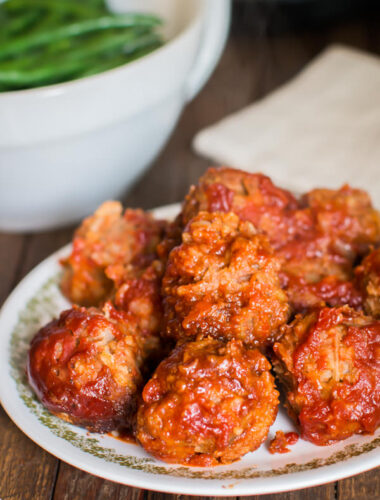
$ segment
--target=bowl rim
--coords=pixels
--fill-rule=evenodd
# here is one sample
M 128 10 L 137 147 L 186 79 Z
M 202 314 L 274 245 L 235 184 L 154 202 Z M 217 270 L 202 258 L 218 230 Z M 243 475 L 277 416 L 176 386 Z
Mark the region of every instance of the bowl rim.
M 4 91 L 0 91 L 0 101 L 9 98 L 15 99 L 19 98 L 36 97 L 46 98 L 61 95 L 86 85 L 88 81 L 95 82 L 105 76 L 110 77 L 135 68 L 141 65 L 145 61 L 150 60 L 155 57 L 170 50 L 174 47 L 180 44 L 183 39 L 203 20 L 207 11 L 207 5 L 210 0 L 197 0 L 196 10 L 192 17 L 180 31 L 161 46 L 149 53 L 135 60 L 105 71 L 85 77 L 49 85 L 26 89 Z

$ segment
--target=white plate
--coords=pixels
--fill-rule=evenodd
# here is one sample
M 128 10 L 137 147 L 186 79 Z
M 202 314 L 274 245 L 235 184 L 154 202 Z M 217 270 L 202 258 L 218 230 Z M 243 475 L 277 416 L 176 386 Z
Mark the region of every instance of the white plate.
M 300 439 L 290 452 L 283 455 L 271 455 L 267 448 L 268 442 L 279 429 L 286 431 L 295 429 L 285 412 L 281 410 L 266 442 L 256 451 L 247 455 L 237 463 L 208 469 L 168 465 L 147 455 L 141 447 L 121 442 L 107 435 L 91 434 L 54 417 L 42 407 L 27 384 L 24 367 L 29 342 L 37 329 L 69 305 L 60 293 L 58 285 L 60 273 L 59 258 L 67 255 L 71 249 L 68 245 L 45 260 L 24 278 L 5 303 L 0 314 L 0 397 L 2 405 L 10 417 L 22 431 L 43 448 L 62 460 L 90 473 L 120 483 L 132 486 L 177 494 L 237 496 L 286 491 L 318 485 L 353 475 L 380 465 L 380 428 L 375 435 L 356 436 L 338 444 L 326 447 L 318 447 Z M 154 212 L 161 218 L 170 218 L 179 210 L 178 205 L 159 208 Z

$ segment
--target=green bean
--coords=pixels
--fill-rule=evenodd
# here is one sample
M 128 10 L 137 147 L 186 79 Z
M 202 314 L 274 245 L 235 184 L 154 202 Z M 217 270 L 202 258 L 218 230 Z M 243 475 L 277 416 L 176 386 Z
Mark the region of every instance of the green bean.
M 32 25 L 28 31 L 23 35 L 27 34 L 29 36 L 34 35 L 38 33 L 47 29 L 51 29 L 55 26 L 61 25 L 64 20 L 63 15 L 59 12 L 49 10 L 45 10 L 37 22 Z
M 102 15 L 104 15 L 106 11 L 96 7 L 87 3 L 75 2 L 67 0 L 61 0 L 57 1 L 49 0 L 7 0 L 5 3 L 1 4 L 4 8 L 10 11 L 14 9 L 41 8 L 68 13 L 74 14 L 79 17 L 86 19 Z
M 115 28 L 124 28 L 134 26 L 153 26 L 159 23 L 158 17 L 139 14 L 121 14 L 123 15 L 105 16 L 74 23 L 51 30 L 16 39 L 7 43 L 0 44 L 0 60 L 10 57 L 18 56 L 23 52 L 67 38 L 76 37 L 98 31 Z
M 12 86 L 17 88 L 38 86 L 45 85 L 49 83 L 53 83 L 56 81 L 69 78 L 76 74 L 83 66 L 83 61 L 70 61 L 69 64 L 57 66 L 43 66 L 32 71 L 14 70 L 4 71 L 0 70 L 0 85 Z
M 155 15 L 142 14 L 110 14 L 104 0 L 16 0 L 0 0 L 0 92 L 56 83 L 91 75 L 124 64 L 144 55 L 163 44 L 161 38 L 156 32 L 156 28 L 161 22 Z
M 112 69 L 122 65 L 133 61 L 139 58 L 144 56 L 158 48 L 163 44 L 160 40 L 155 43 L 153 43 L 142 49 L 135 52 L 128 56 L 122 56 L 118 55 L 103 63 L 98 63 L 97 65 L 93 65 L 89 70 L 82 73 L 81 77 L 90 76 Z
M 56 29 L 61 26 L 67 24 L 67 16 L 72 13 L 62 10 L 56 9 L 47 9 L 43 18 L 41 18 L 39 23 L 36 23 L 28 33 L 28 36 L 32 35 L 36 35 L 38 33 L 43 32 L 47 30 Z M 76 14 L 75 14 L 75 22 L 82 17 Z
M 86 60 L 87 58 L 96 56 L 105 57 L 109 54 L 114 54 L 116 53 L 120 55 L 127 54 L 148 43 L 157 43 L 160 39 L 158 35 L 147 33 L 137 33 L 132 29 L 115 34 L 105 33 L 102 36 L 97 36 L 87 40 L 81 44 L 54 52 L 53 54 L 39 54 L 29 59 L 27 64 L 22 69 L 30 69 L 42 65 L 55 64 L 58 60 L 62 62 L 70 60 Z M 14 61 L 10 63 L 0 63 L 0 69 L 16 69 L 20 66 Z
M 38 86 L 56 82 L 69 78 L 87 71 L 87 74 L 96 63 L 97 59 L 93 57 L 86 58 L 83 52 L 80 57 L 64 60 L 55 61 L 55 64 L 46 64 L 31 70 L 5 70 L 0 67 L 0 86 L 25 87 Z M 148 35 L 130 42 L 125 47 L 125 53 L 133 55 L 134 52 L 159 43 L 159 38 L 155 35 Z M 125 63 L 127 58 L 123 58 Z
M 145 28 L 128 28 L 117 33 L 102 32 L 75 45 L 72 44 L 59 46 L 55 45 L 52 50 L 46 51 L 29 56 L 21 61 L 15 60 L 0 61 L 0 69 L 3 71 L 11 71 L 19 69 L 26 70 L 32 69 L 44 65 L 51 64 L 55 65 L 58 60 L 62 62 L 69 60 L 87 59 L 96 55 L 105 56 L 109 53 L 115 53 L 122 54 L 128 52 L 130 46 L 132 51 L 136 45 L 139 46 L 149 42 L 155 43 L 160 39 L 158 35 L 152 34 Z M 68 42 L 71 40 L 64 40 L 61 42 Z
M 29 28 L 37 22 L 41 15 L 41 11 L 37 9 L 35 10 L 30 10 L 26 12 L 21 16 L 9 20 L 6 25 L 2 28 L 1 33 L 2 37 L 6 37 L 13 36 L 21 32 L 25 32 Z
M 145 36 L 136 37 L 136 33 L 129 31 L 131 32 L 118 34 L 101 39 L 95 39 L 84 45 L 75 49 L 71 52 L 69 57 L 74 60 L 77 59 L 85 59 L 92 56 L 105 54 L 116 51 L 120 54 L 121 53 L 127 54 L 148 43 L 158 42 L 159 40 L 158 36 L 154 34 L 149 34 Z
M 99 62 L 99 60 L 81 73 L 81 77 L 91 76 L 122 65 L 132 60 L 132 55 L 127 57 L 124 55 L 117 54 L 103 62 Z
M 135 52 L 153 44 L 160 44 L 160 38 L 155 34 L 149 34 L 133 39 L 132 37 L 123 39 L 122 35 L 116 37 L 110 38 L 107 43 L 95 43 L 85 49 L 87 50 L 77 51 L 78 52 L 71 55 L 75 59 L 84 59 L 89 56 L 104 55 L 111 53 L 121 53 L 126 59 L 128 55 L 135 53 Z
M 106 10 L 107 10 L 105 0 L 88 0 L 89 2 L 90 3 Z

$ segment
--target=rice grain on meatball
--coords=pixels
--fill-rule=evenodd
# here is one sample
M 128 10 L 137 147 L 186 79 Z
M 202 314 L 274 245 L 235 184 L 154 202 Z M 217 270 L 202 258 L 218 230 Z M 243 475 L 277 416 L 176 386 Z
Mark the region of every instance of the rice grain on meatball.
M 286 403 L 290 414 L 300 426 L 302 437 L 318 445 L 327 445 L 359 433 L 373 433 L 380 423 L 380 323 L 346 306 L 337 308 L 324 308 L 314 311 L 303 317 L 299 315 L 290 325 L 284 328 L 285 334 L 273 347 L 275 356 L 273 363 L 275 371 L 286 394 Z
M 339 189 L 315 189 L 305 194 L 298 200 L 289 192 L 278 187 L 267 177 L 258 173 L 250 173 L 230 168 L 223 167 L 209 169 L 191 189 L 185 200 L 181 213 L 171 233 L 174 237 L 164 239 L 170 249 L 179 244 L 178 228 L 182 228 L 200 211 L 234 212 L 241 220 L 252 222 L 259 232 L 267 236 L 277 255 L 282 261 L 281 283 L 288 294 L 289 301 L 294 312 L 302 312 L 325 305 L 340 306 L 346 303 L 355 308 L 361 308 L 361 296 L 353 282 L 353 266 L 357 258 L 366 254 L 372 245 L 380 244 L 380 214 L 373 207 L 369 195 L 364 191 L 345 186 Z
M 320 234 L 329 235 L 331 239 L 331 249 L 337 254 L 350 259 L 364 255 L 369 251 L 372 245 L 380 243 L 380 213 L 373 208 L 371 199 L 367 192 L 345 185 L 339 189 L 315 189 L 304 195 L 302 203 L 311 210 L 316 229 Z
M 242 221 L 249 221 L 254 224 L 257 229 L 267 235 L 272 246 L 276 248 L 289 239 L 294 231 L 294 225 L 303 225 L 302 219 L 292 220 L 287 216 L 298 207 L 298 203 L 294 196 L 288 191 L 280 188 L 274 184 L 269 177 L 259 173 L 250 173 L 231 168 L 222 167 L 220 168 L 209 168 L 205 174 L 200 178 L 197 186 L 192 186 L 185 200 L 182 210 L 181 220 L 183 227 L 201 211 L 218 212 L 234 212 Z
M 199 334 L 226 339 L 240 339 L 247 344 L 264 346 L 275 339 L 278 329 L 288 319 L 289 309 L 287 298 L 280 286 L 278 273 L 280 268 L 280 262 L 274 254 L 265 236 L 256 233 L 254 226 L 249 222 L 241 222 L 236 214 L 230 213 L 218 213 L 200 212 L 188 225 L 182 236 L 182 244 L 171 251 L 163 280 L 163 298 L 166 327 L 165 332 L 176 339 L 195 337 Z
M 380 319 L 380 249 L 372 251 L 368 256 L 366 256 L 363 260 L 360 266 L 357 267 L 355 271 L 358 286 L 363 296 L 364 310 L 365 308 L 366 313 L 376 318 Z
M 80 227 L 76 230 L 73 241 L 73 248 L 70 256 L 62 262 L 65 270 L 61 286 L 63 294 L 73 303 L 85 306 L 98 306 L 108 299 L 114 287 L 118 287 L 123 281 L 130 268 L 138 270 L 147 266 L 154 260 L 156 248 L 162 236 L 164 224 L 160 221 L 155 221 L 151 215 L 141 210 L 134 210 L 128 209 L 123 213 L 121 203 L 114 201 L 109 201 L 104 203 L 89 217 L 83 221 Z
M 142 386 L 140 367 L 142 362 L 141 347 L 137 341 L 134 332 L 122 331 L 116 317 L 112 317 L 112 305 L 104 314 L 97 310 L 75 307 L 62 313 L 58 319 L 52 321 L 40 330 L 31 342 L 27 366 L 28 379 L 30 384 L 45 407 L 54 414 L 74 424 L 83 426 L 92 431 L 107 432 L 121 424 L 131 426 L 131 418 L 135 415 L 137 392 Z M 123 323 L 124 330 L 127 324 Z
M 246 349 L 240 341 L 233 340 L 227 343 L 211 338 L 204 338 L 195 341 L 179 344 L 168 358 L 161 362 L 154 375 L 143 390 L 143 400 L 138 411 L 136 437 L 146 450 L 157 458 L 170 463 L 177 463 L 196 466 L 211 466 L 233 462 L 249 452 L 258 448 L 266 438 L 270 427 L 275 420 L 278 404 L 278 395 L 267 359 L 256 349 Z

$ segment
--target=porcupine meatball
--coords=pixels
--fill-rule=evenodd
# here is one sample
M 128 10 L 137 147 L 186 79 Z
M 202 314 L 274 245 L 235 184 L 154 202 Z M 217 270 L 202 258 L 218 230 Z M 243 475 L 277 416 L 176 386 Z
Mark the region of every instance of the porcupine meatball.
M 230 168 L 210 168 L 200 180 L 197 186 L 193 186 L 186 198 L 182 211 L 181 220 L 184 225 L 201 210 L 236 213 L 242 220 L 247 220 L 253 223 L 257 229 L 267 235 L 271 244 L 276 250 L 295 240 L 329 238 L 328 242 L 322 241 L 313 243 L 321 250 L 327 243 L 333 252 L 342 257 L 352 260 L 358 255 L 365 255 L 373 244 L 380 242 L 380 215 L 373 207 L 369 195 L 364 191 L 346 185 L 339 189 L 315 189 L 307 193 L 298 201 L 291 193 L 278 187 L 267 177 L 258 173 L 250 173 Z
M 380 218 L 378 212 L 373 209 L 369 195 L 363 191 L 345 186 L 339 190 L 325 189 L 316 189 L 303 196 L 299 202 L 289 192 L 274 185 L 269 178 L 260 174 L 253 174 L 230 168 L 210 168 L 200 180 L 197 186 L 192 187 L 185 201 L 182 212 L 175 226 L 183 225 L 200 210 L 219 211 L 230 211 L 238 214 L 241 219 L 252 221 L 259 231 L 267 235 L 278 256 L 283 262 L 283 270 L 281 274 L 281 283 L 288 293 L 289 301 L 294 311 L 305 311 L 311 308 L 327 304 L 334 306 L 347 303 L 356 308 L 361 306 L 361 295 L 352 280 L 353 275 L 352 267 L 357 257 L 366 253 L 371 245 L 380 242 Z M 178 234 L 173 227 L 172 235 Z M 177 243 L 170 241 L 173 248 Z
M 163 294 L 165 330 L 166 334 L 177 339 L 195 337 L 200 334 L 217 338 L 242 340 L 245 344 L 262 346 L 275 340 L 278 328 L 288 320 L 289 308 L 286 295 L 280 288 L 278 274 L 280 263 L 273 253 L 265 236 L 257 234 L 253 225 L 249 222 L 242 222 L 234 213 L 218 213 L 200 212 L 188 225 L 182 236 L 182 244 L 171 251 L 163 280 Z
M 380 318 L 380 249 L 372 251 L 362 262 L 361 265 L 356 268 L 355 272 L 358 285 L 363 295 L 364 308 L 366 313 L 376 318 Z
M 227 167 L 212 167 L 200 178 L 198 184 L 191 187 L 186 197 L 179 215 L 169 226 L 165 236 L 159 246 L 158 252 L 162 260 L 166 260 L 172 248 L 181 243 L 181 234 L 185 226 L 201 211 L 216 212 L 232 212 L 238 215 L 242 221 L 248 220 L 253 223 L 256 228 L 267 235 L 272 246 L 276 248 L 292 238 L 295 226 L 300 232 L 304 224 L 301 212 L 298 217 L 288 217 L 299 207 L 295 196 L 273 184 L 269 177 L 258 173 L 250 173 Z
M 52 321 L 40 330 L 31 342 L 27 366 L 28 379 L 30 384 L 45 407 L 54 414 L 72 423 L 86 427 L 89 431 L 107 432 L 121 424 L 128 425 L 136 409 L 137 390 L 141 388 L 142 380 L 140 369 L 143 359 L 138 339 L 133 330 L 126 321 L 120 322 L 121 316 L 109 303 L 104 311 L 75 307 L 62 313 L 58 319 Z
M 218 212 L 232 212 L 238 215 L 241 220 L 247 220 L 253 223 L 257 229 L 267 235 L 271 244 L 275 248 L 282 245 L 291 235 L 296 224 L 303 226 L 302 218 L 291 221 L 287 215 L 298 208 L 298 202 L 292 194 L 274 185 L 270 178 L 259 173 L 250 173 L 231 168 L 222 167 L 220 168 L 209 168 L 205 174 L 200 178 L 197 186 L 192 186 L 185 200 L 180 220 L 184 226 L 201 211 Z
M 325 305 L 338 306 L 346 304 L 359 309 L 362 304 L 362 297 L 358 288 L 353 280 L 353 266 L 357 258 L 369 251 L 370 247 L 380 241 L 380 217 L 378 212 L 373 209 L 370 198 L 366 192 L 346 186 L 337 190 L 327 189 L 315 189 L 303 196 L 301 203 L 304 220 L 310 219 L 309 229 L 301 234 L 295 233 L 294 239 L 278 249 L 278 255 L 283 258 L 282 275 L 282 282 L 287 291 L 289 300 L 296 311 L 304 311 L 313 307 Z
M 361 309 L 362 303 L 362 296 L 353 279 L 353 262 L 331 250 L 331 238 L 311 231 L 309 235 L 301 239 L 296 238 L 282 248 L 277 250 L 276 254 L 282 261 L 280 276 L 281 285 L 286 290 L 289 302 L 294 312 L 306 312 L 316 307 L 323 307 L 324 305 L 337 306 L 348 304 L 352 307 Z
M 116 290 L 113 296 L 112 300 L 114 315 L 119 314 L 120 316 L 119 323 L 127 322 L 127 326 L 133 324 L 136 330 L 145 360 L 143 373 L 148 375 L 152 367 L 156 366 L 158 362 L 166 356 L 172 346 L 167 341 L 163 342 L 161 336 L 163 325 L 163 312 L 161 292 L 161 284 L 164 267 L 161 261 L 155 260 L 146 268 L 139 271 L 135 269 L 131 271 L 129 276 L 124 276 L 122 284 Z
M 143 390 L 143 400 L 139 408 L 137 420 L 137 439 L 148 452 L 165 462 L 197 466 L 211 466 L 233 462 L 249 452 L 258 448 L 266 438 L 269 430 L 276 417 L 278 405 L 278 395 L 270 369 L 270 364 L 257 349 L 246 349 L 240 341 L 233 340 L 225 343 L 209 337 L 186 343 L 180 343 L 168 358 L 161 362 L 154 375 Z
M 289 413 L 299 425 L 302 437 L 318 445 L 327 445 L 346 438 L 357 433 L 373 433 L 380 423 L 380 322 L 365 316 L 347 306 L 337 308 L 323 308 L 314 311 L 303 317 L 299 316 L 289 325 L 284 328 L 285 333 L 279 342 L 274 344 L 274 355 L 273 366 L 286 395 L 286 403 Z
M 131 266 L 136 270 L 146 267 L 155 257 L 156 247 L 162 236 L 164 223 L 153 219 L 151 215 L 139 210 L 127 209 L 123 215 L 121 203 L 114 201 L 109 201 L 101 205 L 93 215 L 84 220 L 76 232 L 73 241 L 73 249 L 71 255 L 62 262 L 65 270 L 61 286 L 63 293 L 73 303 L 86 306 L 98 306 L 108 298 L 114 287 L 119 285 L 123 281 L 124 275 Z
M 341 188 L 336 190 L 330 189 L 314 189 L 305 195 L 300 202 L 310 208 L 315 224 L 316 230 L 320 233 L 331 237 L 331 247 L 337 254 L 354 261 L 357 256 L 362 256 L 368 253 L 372 245 L 380 243 L 380 213 L 374 209 L 369 195 L 365 191 L 345 185 Z

